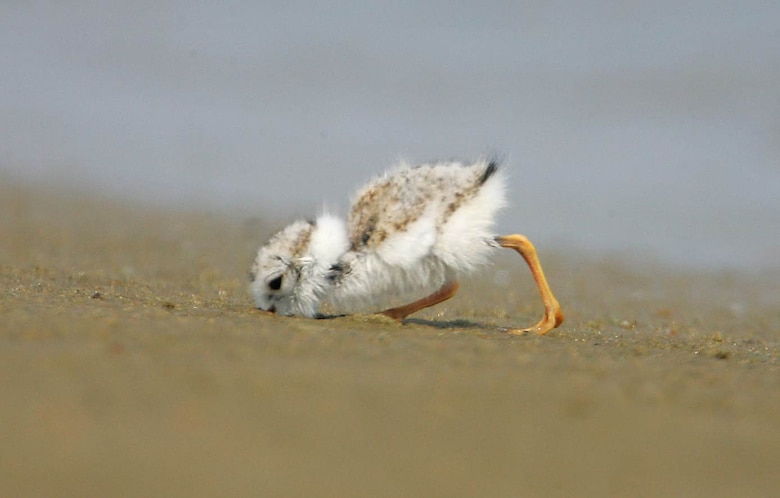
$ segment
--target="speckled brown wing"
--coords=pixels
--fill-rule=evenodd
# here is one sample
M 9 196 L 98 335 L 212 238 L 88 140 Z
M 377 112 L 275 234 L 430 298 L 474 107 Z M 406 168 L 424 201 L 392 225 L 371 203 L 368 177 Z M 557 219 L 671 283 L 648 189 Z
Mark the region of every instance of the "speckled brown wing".
M 348 224 L 351 248 L 358 251 L 377 248 L 392 234 L 404 232 L 409 225 L 417 220 L 428 210 L 434 210 L 430 214 L 436 218 L 436 226 L 442 227 L 450 216 L 465 202 L 473 198 L 478 193 L 480 187 L 496 170 L 496 164 L 490 161 L 481 168 L 475 168 L 458 163 L 443 163 L 427 164 L 411 168 L 401 168 L 379 178 L 365 187 L 354 201 L 349 215 Z
M 402 231 L 411 223 L 418 219 L 424 213 L 425 203 L 420 190 L 404 173 L 385 177 L 367 187 L 352 205 L 348 221 L 349 233 L 352 250 L 360 250 L 368 248 L 376 248 L 391 234 Z

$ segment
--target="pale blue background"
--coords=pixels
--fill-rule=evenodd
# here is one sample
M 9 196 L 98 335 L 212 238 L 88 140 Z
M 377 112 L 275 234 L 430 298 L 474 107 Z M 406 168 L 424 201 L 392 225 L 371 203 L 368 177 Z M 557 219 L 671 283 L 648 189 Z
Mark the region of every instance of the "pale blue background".
M 499 229 L 526 233 L 542 247 L 566 247 L 576 251 L 626 254 L 694 267 L 776 268 L 780 251 L 780 2 L 759 1 L 561 2 L 284 2 L 204 2 L 157 0 L 144 2 L 56 1 L 7 1 L 0 3 L 0 180 L 54 184 L 167 206 L 180 206 L 263 216 L 281 223 L 294 213 L 309 214 L 324 202 L 343 209 L 352 189 L 401 157 L 415 161 L 499 152 L 511 174 L 511 206 L 502 216 Z

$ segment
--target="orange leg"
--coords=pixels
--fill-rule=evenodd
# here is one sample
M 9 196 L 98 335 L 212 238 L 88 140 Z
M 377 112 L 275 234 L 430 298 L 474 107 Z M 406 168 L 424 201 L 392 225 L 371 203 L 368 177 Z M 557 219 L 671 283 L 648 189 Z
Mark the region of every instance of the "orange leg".
M 499 236 L 495 238 L 496 242 L 503 247 L 514 249 L 523 257 L 529 267 L 539 289 L 545 308 L 545 315 L 535 326 L 524 329 L 512 329 L 508 332 L 515 334 L 521 334 L 532 331 L 542 336 L 562 323 L 564 318 L 559 304 L 549 287 L 533 244 L 525 236 L 514 234 L 516 235 Z
M 393 308 L 382 311 L 381 314 L 400 321 L 409 315 L 425 308 L 430 307 L 449 299 L 454 296 L 458 289 L 459 285 L 457 281 L 448 281 L 441 288 L 432 294 L 419 300 L 406 305 Z

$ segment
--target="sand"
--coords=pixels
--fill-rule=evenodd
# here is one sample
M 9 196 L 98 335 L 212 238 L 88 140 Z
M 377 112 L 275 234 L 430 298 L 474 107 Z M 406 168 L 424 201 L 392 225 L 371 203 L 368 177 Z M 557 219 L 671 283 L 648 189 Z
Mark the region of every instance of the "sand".
M 676 269 L 616 256 L 585 257 L 565 248 L 538 247 L 549 279 L 566 313 L 565 324 L 545 337 L 507 335 L 502 327 L 531 325 L 541 314 L 541 304 L 527 270 L 515 254 L 501 255 L 492 269 L 463 282 L 458 297 L 401 324 L 365 315 L 325 320 L 273 317 L 253 309 L 247 290 L 247 271 L 256 247 L 280 222 L 141 207 L 99 198 L 6 185 L 0 193 L 0 496 L 756 496 L 776 495 L 780 481 L 780 312 L 777 271 L 752 274 Z

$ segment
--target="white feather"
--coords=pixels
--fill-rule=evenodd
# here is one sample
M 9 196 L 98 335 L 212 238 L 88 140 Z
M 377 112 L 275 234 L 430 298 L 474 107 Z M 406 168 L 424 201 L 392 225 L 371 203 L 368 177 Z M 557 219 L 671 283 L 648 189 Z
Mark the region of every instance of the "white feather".
M 381 246 L 377 248 L 377 255 L 390 267 L 399 267 L 405 269 L 410 269 L 419 264 L 425 257 L 430 255 L 436 239 L 437 231 L 434 217 L 426 213 L 416 221 L 407 226 L 404 231 L 395 233 L 388 236 Z
M 476 267 L 485 263 L 491 247 L 494 234 L 493 230 L 494 220 L 497 211 L 505 206 L 505 182 L 502 171 L 498 171 L 484 183 L 474 198 L 459 207 L 442 227 L 434 251 L 445 263 L 460 272 L 470 272 Z
M 315 227 L 311 236 L 310 249 L 310 254 L 322 266 L 330 266 L 336 263 L 341 256 L 347 252 L 349 248 L 349 244 L 346 224 L 344 220 L 337 216 L 328 213 L 324 213 L 317 218 Z
M 339 311 L 376 311 L 392 301 L 417 299 L 485 263 L 494 244 L 492 229 L 496 212 L 505 205 L 504 176 L 485 160 L 469 165 L 458 163 L 434 163 L 412 168 L 404 162 L 365 185 L 354 198 L 350 224 L 333 214 L 323 213 L 314 224 L 297 222 L 275 236 L 260 250 L 253 269 L 257 274 L 251 287 L 259 307 L 285 314 L 316 316 L 322 302 L 326 302 Z M 283 270 L 285 276 L 281 289 L 270 288 L 270 281 Z M 302 240 L 308 245 L 301 249 Z

